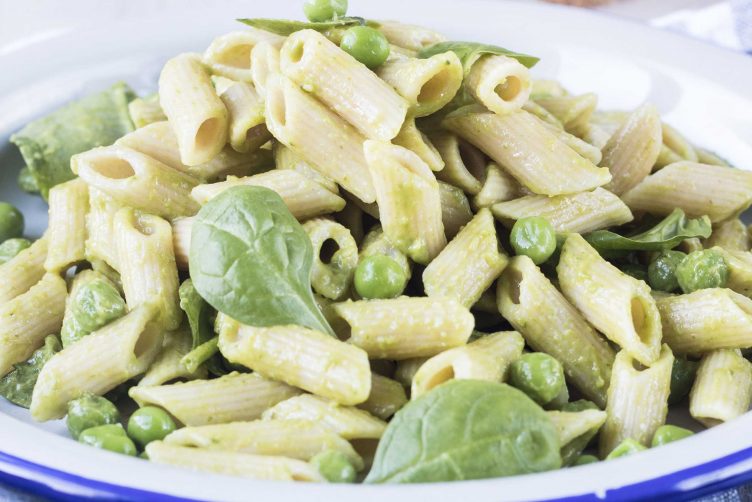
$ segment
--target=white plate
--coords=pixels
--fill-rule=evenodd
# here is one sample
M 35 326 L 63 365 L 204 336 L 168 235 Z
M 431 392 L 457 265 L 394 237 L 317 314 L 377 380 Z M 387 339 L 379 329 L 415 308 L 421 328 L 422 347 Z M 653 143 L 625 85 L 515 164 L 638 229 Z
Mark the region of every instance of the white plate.
M 33 424 L 26 411 L 1 401 L 0 412 L 0 477 L 47 494 L 152 499 L 168 496 L 194 499 L 370 501 L 460 500 L 487 501 L 573 497 L 582 501 L 606 496 L 619 500 L 660 496 L 685 497 L 752 478 L 752 418 L 750 414 L 686 440 L 620 460 L 542 474 L 482 481 L 400 486 L 353 486 L 258 482 L 196 473 L 151 464 L 84 446 L 66 438 L 62 423 Z M 350 13 L 373 18 L 395 18 L 434 27 L 453 38 L 490 42 L 542 57 L 535 74 L 559 78 L 575 93 L 597 91 L 603 108 L 634 108 L 647 99 L 656 104 L 667 121 L 680 128 L 692 141 L 720 153 L 740 167 L 752 168 L 752 59 L 672 34 L 659 32 L 641 25 L 585 11 L 538 4 L 495 1 L 409 0 L 351 1 Z M 232 20 L 238 17 L 300 17 L 299 2 L 200 1 L 190 0 L 107 2 L 90 0 L 65 3 L 65 9 L 53 10 L 5 7 L 5 27 L 24 22 L 23 36 L 0 42 L 0 199 L 16 203 L 27 213 L 29 234 L 40 235 L 46 225 L 45 206 L 39 199 L 21 194 L 14 181 L 22 161 L 14 148 L 6 145 L 9 134 L 68 99 L 124 79 L 139 90 L 153 90 L 161 62 L 177 52 L 203 49 L 215 34 L 243 27 Z

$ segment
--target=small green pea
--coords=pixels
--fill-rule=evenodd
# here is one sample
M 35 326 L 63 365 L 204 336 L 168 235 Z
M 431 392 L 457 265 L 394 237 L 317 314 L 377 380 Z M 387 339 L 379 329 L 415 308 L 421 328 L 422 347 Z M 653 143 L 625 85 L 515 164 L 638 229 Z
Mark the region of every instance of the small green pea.
M 304 14 L 312 22 L 324 22 L 343 17 L 346 13 L 348 6 L 348 0 L 305 0 L 303 7 Z
M 633 263 L 629 263 L 620 266 L 621 271 L 630 276 L 636 279 L 648 282 L 648 273 L 644 266 L 637 264 Z
M 588 410 L 598 410 L 599 408 L 596 404 L 588 400 L 582 399 L 574 401 L 565 404 L 561 407 L 561 411 L 570 412 L 578 412 Z
M 103 397 L 91 394 L 87 394 L 79 398 L 70 401 L 67 406 L 67 412 L 66 423 L 69 431 L 74 438 L 78 438 L 82 431 L 94 427 L 105 425 L 118 423 L 120 416 L 119 412 L 115 405 Z
M 327 450 L 314 456 L 310 462 L 321 474 L 324 478 L 333 483 L 351 483 L 355 481 L 356 475 L 356 470 L 349 460 L 342 452 L 334 450 Z
M 0 242 L 3 242 L 9 239 L 20 237 L 22 236 L 24 229 L 24 218 L 22 214 L 17 208 L 10 204 L 5 202 L 0 202 Z
M 683 356 L 676 355 L 673 362 L 670 389 L 670 395 L 668 400 L 669 404 L 676 404 L 687 396 L 693 384 L 699 363 L 695 361 L 688 360 Z
M 631 455 L 638 452 L 648 449 L 640 443 L 635 440 L 631 438 L 627 438 L 614 449 L 606 458 L 606 460 L 611 460 L 617 458 L 626 456 Z
M 407 278 L 404 272 L 398 263 L 393 259 L 384 255 L 372 255 L 363 259 L 356 268 L 354 276 L 354 282 L 357 293 L 364 298 L 372 299 L 379 298 L 393 298 L 399 296 L 403 291 L 407 282 Z
M 565 383 L 563 368 L 559 361 L 545 353 L 530 353 L 523 355 L 510 366 L 509 383 L 524 392 L 539 404 L 544 405 L 557 397 Z
M 599 462 L 599 460 L 596 456 L 588 454 L 584 454 L 577 458 L 573 465 L 577 466 L 581 465 L 585 465 Z
M 72 314 L 76 317 L 81 328 L 87 331 L 93 331 L 126 314 L 126 304 L 119 292 L 108 280 L 95 279 L 79 288 L 72 304 Z
M 129 419 L 127 427 L 128 435 L 136 441 L 142 447 L 153 441 L 163 439 L 177 428 L 175 423 L 168 413 L 161 408 L 150 406 L 146 406 L 141 408 L 133 413 Z
M 679 286 L 678 280 L 676 276 L 676 269 L 679 264 L 687 255 L 680 251 L 668 250 L 670 251 L 664 251 L 651 262 L 648 268 L 648 281 L 651 288 L 661 291 L 670 292 L 676 290 Z
M 662 446 L 666 444 L 686 438 L 694 434 L 692 431 L 684 428 L 672 425 L 663 425 L 658 428 L 654 434 L 651 444 L 652 447 Z
M 137 450 L 133 442 L 127 435 L 121 424 L 108 424 L 89 428 L 81 432 L 78 441 L 85 444 L 110 451 L 132 456 L 137 456 Z
M 532 216 L 519 219 L 515 223 L 512 228 L 510 236 L 510 242 L 517 255 L 527 255 L 535 264 L 540 265 L 549 259 L 556 249 L 556 233 L 552 225 L 547 219 L 537 216 Z
M 675 271 L 678 283 L 684 293 L 690 293 L 697 290 L 709 288 L 721 288 L 725 286 L 728 278 L 728 267 L 722 255 L 714 250 L 702 250 L 698 251 L 694 251 L 685 257 L 677 266 Z
M 31 244 L 29 240 L 22 238 L 13 238 L 6 240 L 0 244 L 0 264 L 6 263 L 22 251 L 28 248 Z
M 389 55 L 390 51 L 390 46 L 385 36 L 380 32 L 373 28 L 365 26 L 356 26 L 346 30 L 340 43 L 340 47 L 360 62 L 370 68 L 374 68 L 379 66 L 385 62 Z

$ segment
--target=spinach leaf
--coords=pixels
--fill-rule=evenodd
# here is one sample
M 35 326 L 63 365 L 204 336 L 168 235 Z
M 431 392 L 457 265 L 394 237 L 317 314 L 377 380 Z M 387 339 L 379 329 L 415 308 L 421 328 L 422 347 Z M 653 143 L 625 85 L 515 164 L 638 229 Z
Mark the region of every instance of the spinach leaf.
M 418 57 L 423 58 L 428 58 L 434 55 L 450 51 L 454 52 L 458 56 L 462 63 L 466 76 L 474 63 L 483 55 L 502 55 L 516 59 L 526 67 L 531 68 L 539 61 L 539 58 L 532 56 L 516 52 L 497 46 L 473 42 L 451 41 L 446 41 L 434 44 L 422 50 L 418 53 Z
M 193 225 L 189 262 L 191 278 L 198 293 L 217 310 L 246 325 L 261 326 L 296 324 L 335 335 L 315 302 L 310 281 L 313 258 L 313 247 L 306 232 L 290 212 L 278 194 L 266 188 L 254 186 L 239 186 L 228 189 L 207 203 L 199 212 Z
M 607 230 L 600 230 L 589 233 L 583 237 L 596 249 L 600 252 L 625 251 L 656 251 L 672 249 L 686 239 L 699 237 L 706 238 L 710 236 L 712 229 L 710 219 L 706 216 L 692 219 L 688 218 L 681 209 L 676 209 L 669 215 L 653 227 L 641 233 L 628 237 L 623 236 Z
M 505 384 L 474 380 L 453 380 L 439 386 L 403 407 L 389 424 L 378 446 L 373 466 L 365 482 L 372 483 L 431 482 L 476 479 L 506 476 L 557 469 L 561 466 L 557 431 L 550 419 L 542 409 L 522 392 Z
M 62 346 L 56 335 L 50 335 L 45 338 L 44 345 L 33 353 L 29 359 L 25 362 L 15 365 L 13 370 L 3 377 L 0 381 L 0 394 L 9 401 L 17 405 L 25 408 L 29 408 L 31 401 L 32 392 L 37 380 L 37 378 L 44 364 L 56 353 L 62 350 Z
M 207 370 L 218 377 L 227 373 L 223 359 L 217 350 L 216 337 L 213 332 L 211 317 L 211 307 L 199 294 L 190 278 L 181 284 L 179 289 L 180 307 L 186 313 L 192 336 L 192 350 L 181 359 L 181 363 L 192 373 L 196 371 L 201 364 L 206 363 Z
M 250 19 L 246 18 L 237 20 L 240 22 L 253 27 L 280 35 L 287 36 L 295 32 L 307 29 L 311 29 L 322 32 L 337 28 L 345 28 L 355 26 L 365 25 L 366 21 L 362 18 L 358 17 L 343 17 L 331 21 L 321 22 L 309 22 L 281 19 Z

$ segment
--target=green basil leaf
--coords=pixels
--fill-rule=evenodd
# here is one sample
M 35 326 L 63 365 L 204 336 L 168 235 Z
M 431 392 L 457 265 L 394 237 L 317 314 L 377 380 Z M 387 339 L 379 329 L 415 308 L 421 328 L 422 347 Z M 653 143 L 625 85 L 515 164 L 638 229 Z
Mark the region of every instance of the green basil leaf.
M 365 482 L 372 483 L 432 482 L 489 478 L 545 471 L 560 468 L 561 461 L 557 432 L 552 422 L 543 410 L 522 392 L 505 384 L 475 380 L 453 380 L 439 386 L 403 407 L 390 422 L 377 448 L 373 466 Z
M 228 189 L 202 207 L 193 224 L 189 261 L 191 278 L 198 293 L 214 308 L 244 324 L 254 326 L 267 326 L 295 324 L 335 335 L 315 302 L 310 283 L 314 249 L 306 232 L 290 212 L 278 194 L 266 188 L 254 186 L 240 186 Z
M 312 29 L 321 32 L 325 32 L 331 29 L 365 25 L 366 21 L 362 18 L 358 17 L 343 17 L 332 21 L 320 22 L 310 22 L 280 19 L 263 19 L 259 18 L 253 19 L 244 18 L 237 21 L 253 27 L 280 35 L 287 36 L 295 32 L 307 29 Z
M 418 53 L 418 57 L 423 58 L 428 58 L 434 55 L 451 51 L 455 53 L 461 61 L 466 75 L 474 63 L 482 56 L 487 54 L 492 55 L 502 55 L 516 59 L 526 67 L 531 68 L 539 61 L 539 58 L 532 56 L 516 52 L 497 46 L 473 42 L 453 41 L 447 41 L 434 44 L 422 50 Z
M 39 374 L 43 366 L 56 353 L 63 349 L 58 337 L 54 335 L 50 335 L 45 338 L 44 345 L 33 353 L 29 359 L 25 362 L 15 365 L 13 370 L 3 377 L 0 381 L 0 394 L 9 401 L 17 405 L 25 408 L 29 408 L 31 401 L 31 396 Z
M 592 232 L 584 236 L 591 245 L 600 252 L 623 251 L 656 251 L 672 249 L 686 239 L 693 238 L 708 238 L 712 231 L 710 219 L 706 216 L 692 219 L 688 218 L 681 209 L 675 209 L 672 213 L 652 228 L 636 235 L 626 237 L 607 230 L 600 230 Z

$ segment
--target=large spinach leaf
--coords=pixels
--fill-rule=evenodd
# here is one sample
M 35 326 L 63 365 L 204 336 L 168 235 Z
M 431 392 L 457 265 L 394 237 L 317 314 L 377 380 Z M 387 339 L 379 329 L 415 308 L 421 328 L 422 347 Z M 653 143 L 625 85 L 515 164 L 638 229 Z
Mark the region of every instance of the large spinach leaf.
M 561 465 L 557 432 L 552 422 L 542 409 L 522 392 L 505 384 L 474 380 L 453 380 L 437 387 L 423 396 L 409 403 L 398 412 L 388 426 L 378 446 L 373 466 L 366 480 L 371 483 L 430 482 L 489 478 L 558 469 Z
M 345 28 L 355 26 L 365 25 L 366 21 L 362 18 L 358 17 L 343 17 L 331 21 L 319 22 L 309 22 L 281 19 L 261 19 L 263 18 L 252 19 L 244 18 L 237 21 L 253 27 L 280 35 L 287 36 L 295 32 L 307 29 L 312 29 L 316 31 L 323 32 L 337 28 Z
M 710 236 L 712 229 L 710 219 L 706 216 L 692 219 L 688 218 L 681 209 L 676 209 L 669 215 L 653 227 L 641 233 L 628 237 L 623 236 L 607 230 L 600 230 L 592 232 L 583 237 L 596 249 L 603 254 L 615 251 L 656 251 L 672 249 L 686 239 L 693 238 L 706 238 Z
M 453 41 L 447 41 L 434 44 L 420 51 L 417 57 L 424 58 L 428 58 L 434 55 L 450 51 L 454 52 L 458 56 L 462 63 L 466 75 L 474 63 L 483 55 L 502 55 L 516 59 L 522 64 L 529 68 L 533 67 L 539 60 L 539 58 L 532 56 L 516 52 L 497 46 L 473 42 Z
M 33 353 L 31 357 L 25 362 L 15 365 L 13 370 L 3 377 L 0 381 L 0 394 L 9 401 L 17 405 L 25 408 L 29 408 L 31 401 L 31 396 L 39 374 L 45 363 L 56 353 L 63 349 L 58 337 L 54 335 L 50 335 L 45 338 L 44 345 Z
M 228 189 L 206 204 L 197 215 L 192 228 L 192 238 L 189 258 L 190 274 L 197 291 L 212 307 L 244 324 L 254 326 L 266 326 L 295 324 L 335 335 L 314 300 L 310 281 L 313 258 L 313 247 L 306 232 L 290 212 L 278 194 L 266 188 L 253 186 L 240 186 Z

